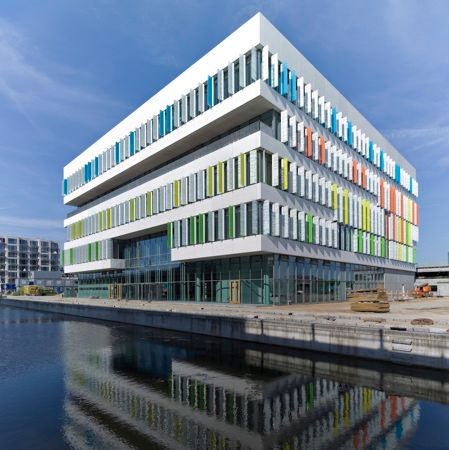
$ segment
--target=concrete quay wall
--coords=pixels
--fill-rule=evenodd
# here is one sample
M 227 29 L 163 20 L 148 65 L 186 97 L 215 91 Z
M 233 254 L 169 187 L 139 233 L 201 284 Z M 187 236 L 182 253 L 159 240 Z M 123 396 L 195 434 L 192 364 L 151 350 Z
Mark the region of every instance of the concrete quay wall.
M 260 318 L 255 315 L 244 314 L 231 317 L 220 315 L 136 309 L 92 305 L 66 304 L 60 302 L 24 300 L 7 298 L 0 300 L 0 305 L 23 308 L 33 310 L 129 324 L 244 341 L 302 349 L 391 362 L 408 365 L 449 370 L 449 333 L 443 332 L 397 330 L 380 326 L 368 326 L 342 325 L 334 323 L 325 323 L 305 318 L 292 317 Z

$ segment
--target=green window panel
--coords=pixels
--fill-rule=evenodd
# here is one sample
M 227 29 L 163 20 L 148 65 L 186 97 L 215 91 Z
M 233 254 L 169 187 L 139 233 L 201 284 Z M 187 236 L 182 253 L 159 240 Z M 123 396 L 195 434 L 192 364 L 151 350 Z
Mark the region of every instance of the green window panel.
M 197 244 L 196 235 L 197 220 L 196 216 L 192 217 L 191 217 L 188 219 L 189 223 L 189 245 L 195 245 Z
M 282 189 L 284 190 L 288 190 L 288 180 L 289 166 L 289 162 L 287 158 L 283 158 L 282 161 Z
M 358 252 L 361 253 L 363 252 L 363 234 L 362 230 L 358 230 Z
M 147 192 L 146 195 L 146 216 L 151 216 L 152 214 L 152 194 L 151 192 Z
M 167 245 L 169 248 L 173 248 L 172 230 L 173 224 L 171 223 L 167 223 Z
M 370 255 L 374 256 L 374 237 L 371 233 L 369 236 L 370 236 Z
M 100 258 L 100 251 L 99 247 L 100 243 L 98 240 L 95 244 L 95 260 L 97 260 L 97 262 Z
M 405 248 L 405 261 L 408 262 L 409 258 L 409 248 L 407 245 Z
M 228 208 L 228 238 L 231 239 L 235 238 L 235 208 L 236 207 L 232 206 Z
M 205 243 L 205 216 L 204 214 L 200 214 L 198 217 L 198 240 L 201 244 Z
M 99 231 L 103 231 L 103 217 L 101 212 L 99 213 L 98 214 L 98 221 Z
M 306 215 L 306 232 L 307 234 L 306 239 L 308 243 L 313 243 L 313 218 L 312 214 L 308 213 Z
M 212 197 L 214 194 L 214 168 L 213 166 L 209 166 L 207 169 L 207 195 L 208 197 Z
M 366 223 L 367 231 L 371 231 L 371 209 L 370 204 L 367 200 L 366 205 Z
M 337 209 L 338 205 L 337 186 L 336 184 L 332 184 L 331 188 L 332 192 L 332 207 L 334 210 Z
M 224 193 L 225 189 L 224 182 L 224 164 L 223 162 L 219 162 L 217 166 L 218 178 L 218 183 L 217 190 L 219 194 L 220 194 Z
M 109 230 L 112 226 L 111 213 L 111 208 L 108 208 L 107 211 L 107 227 Z
M 70 264 L 73 265 L 74 263 L 74 250 L 73 248 L 69 250 Z
M 130 199 L 130 221 L 134 221 L 135 219 L 135 199 L 133 198 L 134 199 Z
M 343 192 L 343 200 L 344 224 L 348 224 L 349 220 L 349 206 L 348 195 L 348 191 L 346 188 Z
M 180 199 L 180 182 L 179 180 L 175 180 L 174 183 L 174 207 L 179 207 Z
M 88 246 L 87 251 L 88 249 L 88 258 L 87 258 L 90 263 L 92 260 L 92 252 L 91 243 L 89 243 Z

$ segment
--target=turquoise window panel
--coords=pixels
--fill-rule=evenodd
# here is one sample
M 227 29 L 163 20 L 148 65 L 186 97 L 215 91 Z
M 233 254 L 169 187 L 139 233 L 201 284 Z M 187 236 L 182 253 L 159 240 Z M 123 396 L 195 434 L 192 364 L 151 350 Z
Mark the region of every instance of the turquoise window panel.
M 66 195 L 68 194 L 68 181 L 69 180 L 65 179 L 63 181 L 63 194 Z
M 116 142 L 115 147 L 115 162 L 116 164 L 120 163 L 120 143 L 118 142 Z
M 165 112 L 165 132 L 166 134 L 172 131 L 172 121 L 171 106 L 167 106 Z
M 369 162 L 373 163 L 374 158 L 374 154 L 373 143 L 370 139 L 369 144 L 369 153 L 368 158 Z
M 336 115 L 337 115 L 336 109 L 337 108 L 333 107 L 331 113 L 331 131 L 332 133 L 336 133 L 337 131 L 337 119 Z
M 281 77 L 280 82 L 281 80 L 280 87 L 280 94 L 284 96 L 287 95 L 288 87 L 288 69 L 287 64 L 283 63 L 282 62 L 281 69 Z
M 96 178 L 99 174 L 99 158 L 97 157 L 95 157 L 95 161 L 94 172 Z
M 347 127 L 348 141 L 348 145 L 352 146 L 353 144 L 352 127 L 352 122 L 348 121 Z
M 129 136 L 130 154 L 131 156 L 134 155 L 135 151 L 135 133 L 136 132 L 132 131 Z
M 213 102 L 214 100 L 214 94 L 213 90 L 214 86 L 214 82 L 213 77 L 209 76 L 208 75 L 207 90 L 207 103 L 209 107 L 215 106 Z
M 380 150 L 380 160 L 379 162 L 380 170 L 382 170 L 383 172 L 385 163 L 384 158 L 384 154 L 383 150 Z
M 165 135 L 165 115 L 164 111 L 161 110 L 159 114 L 159 136 L 162 137 Z

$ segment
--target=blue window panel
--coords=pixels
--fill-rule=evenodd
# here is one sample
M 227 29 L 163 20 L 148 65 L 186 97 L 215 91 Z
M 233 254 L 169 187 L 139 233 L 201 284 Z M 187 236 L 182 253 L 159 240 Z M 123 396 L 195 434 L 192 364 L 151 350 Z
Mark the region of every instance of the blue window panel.
M 400 167 L 396 162 L 395 164 L 395 181 L 399 183 L 400 179 Z
M 115 162 L 116 164 L 120 163 L 120 143 L 118 142 L 116 142 L 115 147 Z
M 337 131 L 337 121 L 336 114 L 337 116 L 336 108 L 334 107 L 332 108 L 331 119 L 331 131 L 332 133 L 336 133 Z
M 213 105 L 214 96 L 213 89 L 214 82 L 213 81 L 213 77 L 209 76 L 208 75 L 207 90 L 207 105 L 210 107 L 214 106 Z
M 165 117 L 164 111 L 161 110 L 159 114 L 159 136 L 162 137 L 165 135 Z
M 95 177 L 99 176 L 99 158 L 97 157 L 95 157 Z
M 84 182 L 87 182 L 88 181 L 88 177 L 87 164 L 85 164 L 84 167 Z
M 165 128 L 165 133 L 168 133 L 172 131 L 172 120 L 171 107 L 169 106 L 166 107 L 165 116 L 165 121 L 166 119 Z
M 383 150 L 380 150 L 380 170 L 384 171 L 384 154 Z
M 280 89 L 280 94 L 284 96 L 287 95 L 288 87 L 288 71 L 287 64 L 283 63 L 282 62 L 281 69 Z
M 409 187 L 409 191 L 412 192 L 413 188 L 413 179 L 414 178 L 410 177 Z
M 130 155 L 130 156 L 134 155 L 135 151 L 135 132 L 133 131 L 131 131 L 129 137 Z
M 352 122 L 348 121 L 347 126 L 347 135 L 348 137 L 347 142 L 349 146 L 352 146 L 353 144 L 352 125 Z
M 92 179 L 92 164 L 90 161 L 88 164 L 88 181 L 91 181 Z
M 374 158 L 374 154 L 373 143 L 370 139 L 369 144 L 369 162 L 373 163 Z
M 292 69 L 290 76 L 291 77 L 290 82 L 290 99 L 292 102 L 296 102 L 297 98 L 297 79 L 296 72 L 293 70 Z
M 63 194 L 66 195 L 67 195 L 68 191 L 68 181 L 69 180 L 65 179 L 63 181 Z

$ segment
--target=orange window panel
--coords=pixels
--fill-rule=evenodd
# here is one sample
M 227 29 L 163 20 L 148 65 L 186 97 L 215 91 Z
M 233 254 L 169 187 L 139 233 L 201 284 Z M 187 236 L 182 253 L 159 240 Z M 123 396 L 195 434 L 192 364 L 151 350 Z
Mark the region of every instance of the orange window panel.
M 390 188 L 390 211 L 394 212 L 394 213 L 396 212 L 395 195 L 395 189 L 392 185 Z
M 352 179 L 353 183 L 357 184 L 358 178 L 357 165 L 357 161 L 353 160 L 352 163 L 353 176 Z
M 361 172 L 362 178 L 361 176 L 362 186 L 364 188 L 366 188 L 366 168 L 363 166 L 362 165 Z
M 325 141 L 324 137 L 320 136 L 319 140 L 320 152 L 320 164 L 323 164 L 323 166 L 326 162 L 325 142 Z
M 312 157 L 312 131 L 311 129 L 306 127 L 305 129 L 306 139 L 306 156 L 310 158 Z

